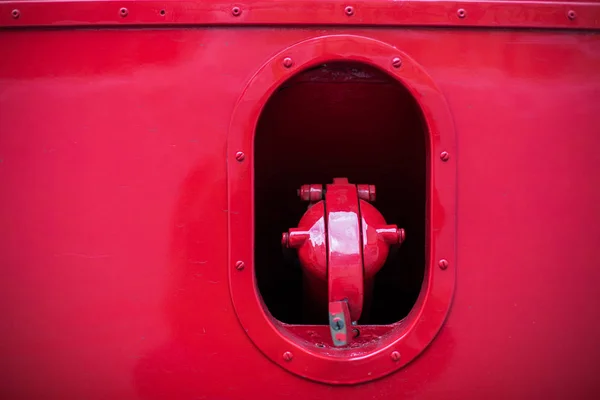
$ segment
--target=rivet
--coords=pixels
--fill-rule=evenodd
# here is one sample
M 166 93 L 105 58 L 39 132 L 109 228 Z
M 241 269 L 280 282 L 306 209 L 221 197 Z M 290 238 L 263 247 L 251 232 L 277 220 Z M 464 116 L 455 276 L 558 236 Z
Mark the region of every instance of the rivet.
M 440 153 L 440 159 L 445 162 L 449 160 L 449 153 L 446 151 L 444 151 Z
M 238 151 L 235 156 L 235 157 L 238 162 L 242 162 L 245 158 L 245 153 L 240 151 Z
M 569 10 L 567 14 L 568 19 L 572 20 L 576 19 L 577 15 L 575 11 L 573 10 Z
M 236 16 L 240 16 L 242 12 L 241 8 L 237 6 L 234 6 L 231 11 L 232 15 L 238 17 Z
M 291 352 L 287 351 L 283 353 L 283 359 L 288 362 L 292 360 L 293 358 L 293 354 Z
M 399 68 L 402 64 L 402 60 L 398 57 L 394 57 L 392 60 L 392 66 L 395 68 Z
M 466 17 L 466 10 L 461 8 L 457 10 L 457 16 L 462 19 Z
M 121 17 L 126 17 L 128 14 L 128 9 L 124 7 L 122 8 L 120 8 L 119 13 Z
M 235 265 L 235 268 L 240 271 L 244 269 L 245 265 L 246 264 L 242 261 L 237 261 Z
M 13 18 L 14 19 L 18 19 L 20 16 L 20 10 L 16 9 L 13 9 L 11 13 L 11 14 Z
M 354 13 L 354 8 L 351 6 L 346 6 L 345 9 L 345 14 L 348 16 L 352 16 Z
M 293 62 L 292 58 L 288 57 L 285 57 L 283 60 L 283 65 L 285 68 L 289 68 L 293 66 Z
M 445 259 L 440 259 L 438 263 L 440 269 L 445 270 L 448 268 L 449 262 Z
M 161 9 L 159 13 L 161 16 L 165 16 L 166 12 L 164 9 Z
M 400 360 L 401 356 L 399 352 L 397 351 L 393 351 L 390 356 L 391 356 L 391 359 L 396 362 Z

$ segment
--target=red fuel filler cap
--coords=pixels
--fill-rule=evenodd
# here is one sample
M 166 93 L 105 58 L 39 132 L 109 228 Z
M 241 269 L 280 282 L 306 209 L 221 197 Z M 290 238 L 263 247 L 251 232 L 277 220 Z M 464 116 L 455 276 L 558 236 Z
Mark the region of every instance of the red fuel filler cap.
M 350 343 L 352 325 L 356 324 L 362 313 L 365 289 L 365 281 L 370 281 L 383 265 L 388 255 L 390 245 L 400 245 L 405 239 L 404 229 L 398 229 L 396 225 L 388 225 L 379 211 L 369 203 L 375 201 L 376 193 L 374 185 L 358 185 L 350 184 L 347 178 L 335 178 L 333 183 L 325 186 L 316 184 L 302 186 L 298 194 L 302 200 L 309 201 L 311 205 L 301 219 L 297 228 L 292 228 L 282 235 L 282 245 L 292 248 L 296 248 L 304 273 L 317 280 L 327 282 L 329 323 L 332 340 L 335 346 L 344 346 Z

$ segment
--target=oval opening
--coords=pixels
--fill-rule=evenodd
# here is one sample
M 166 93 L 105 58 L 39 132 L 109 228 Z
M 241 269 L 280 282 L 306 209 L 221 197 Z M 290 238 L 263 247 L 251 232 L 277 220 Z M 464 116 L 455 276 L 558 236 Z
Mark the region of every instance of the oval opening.
M 279 87 L 264 106 L 256 129 L 254 143 L 255 246 L 254 250 L 256 281 L 265 306 L 273 317 L 285 324 L 304 325 L 328 325 L 327 304 L 317 310 L 307 300 L 303 286 L 302 272 L 295 249 L 281 249 L 280 234 L 297 225 L 308 206 L 297 197 L 296 191 L 302 184 L 329 183 L 336 177 L 347 177 L 353 183 L 375 184 L 377 188 L 377 200 L 374 204 L 389 223 L 405 228 L 408 237 L 400 248 L 392 249 L 384 266 L 376 276 L 373 292 L 358 325 L 388 325 L 400 321 L 409 314 L 421 291 L 426 265 L 427 230 L 428 132 L 420 108 L 408 90 L 394 78 L 370 65 L 353 62 L 335 62 L 321 65 L 298 73 Z M 312 331 L 300 334 L 318 347 L 322 347 L 328 331 L 323 329 L 323 336 Z M 365 330 L 356 332 L 361 342 L 374 339 Z

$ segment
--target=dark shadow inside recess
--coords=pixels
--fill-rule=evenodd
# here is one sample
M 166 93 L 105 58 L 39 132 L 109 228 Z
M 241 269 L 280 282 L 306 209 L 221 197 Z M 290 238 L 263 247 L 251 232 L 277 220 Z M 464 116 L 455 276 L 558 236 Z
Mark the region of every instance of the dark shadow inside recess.
M 255 268 L 258 287 L 265 304 L 273 316 L 281 322 L 292 324 L 327 324 L 327 305 L 323 304 L 310 318 L 303 308 L 302 272 L 294 249 L 282 249 L 280 242 L 281 233 L 297 225 L 308 205 L 297 197 L 296 190 L 303 184 L 329 184 L 334 177 L 348 177 L 351 183 L 375 184 L 377 188 L 377 199 L 374 204 L 389 223 L 405 228 L 408 237 L 400 248 L 392 250 L 383 268 L 376 276 L 371 306 L 359 324 L 389 324 L 399 321 L 409 313 L 421 290 L 426 262 L 426 226 L 428 135 L 419 106 L 408 90 L 398 81 L 376 68 L 360 63 L 330 63 L 299 73 L 286 82 L 272 95 L 261 114 L 255 134 L 254 152 L 255 240 Z

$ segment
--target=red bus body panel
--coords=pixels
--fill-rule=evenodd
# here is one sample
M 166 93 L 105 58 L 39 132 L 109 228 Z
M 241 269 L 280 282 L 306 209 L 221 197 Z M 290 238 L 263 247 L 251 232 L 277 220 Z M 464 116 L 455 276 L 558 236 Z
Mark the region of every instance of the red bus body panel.
M 582 3 L 576 14 L 584 29 L 569 29 L 569 3 L 545 2 L 537 7 L 561 7 L 551 30 L 535 25 L 531 2 L 522 23 L 502 24 L 501 8 L 496 18 L 465 9 L 483 21 L 477 29 L 461 27 L 454 3 L 432 2 L 432 16 L 427 17 L 427 2 L 410 2 L 406 5 L 420 11 L 420 26 L 368 26 L 368 21 L 346 25 L 343 3 L 333 2 L 332 15 L 307 7 L 309 15 L 301 15 L 301 2 L 290 2 L 290 9 L 269 2 L 241 4 L 243 23 L 225 22 L 232 4 L 200 5 L 214 14 L 188 17 L 184 2 L 165 3 L 170 24 L 162 26 L 153 19 L 162 6 L 155 2 L 128 2 L 128 17 L 141 19 L 139 25 L 117 27 L 121 4 L 110 2 L 116 17 L 99 5 L 98 16 L 83 24 L 92 2 L 82 2 L 71 20 L 60 3 L 27 25 L 26 12 L 42 12 L 31 2 L 2 3 L 0 42 L 0 221 L 1 393 L 5 399 L 244 399 L 254 395 L 264 399 L 475 399 L 594 398 L 600 388 L 600 326 L 598 249 L 600 244 L 600 44 L 596 3 Z M 249 339 L 236 316 L 229 290 L 228 163 L 237 162 L 227 148 L 229 123 L 238 99 L 255 72 L 280 50 L 312 37 L 341 34 L 359 35 L 390 44 L 410 55 L 428 72 L 446 98 L 456 129 L 456 149 L 450 156 L 456 164 L 456 286 L 450 311 L 437 337 L 420 356 L 396 372 L 374 381 L 354 386 L 326 385 L 298 377 L 270 361 Z M 379 14 L 366 2 L 353 3 L 357 19 L 363 4 L 375 20 Z M 448 10 L 444 21 L 432 23 L 438 6 Z M 407 10 L 389 11 L 378 18 L 401 18 Z M 251 4 L 264 13 L 253 21 Z M 473 7 L 494 7 L 491 1 Z M 169 7 L 181 7 L 174 17 Z M 20 8 L 19 19 L 9 13 Z

